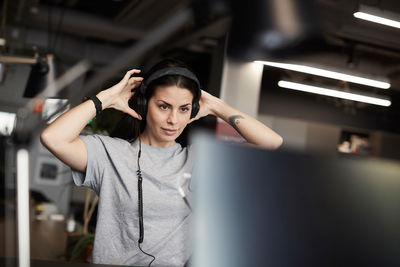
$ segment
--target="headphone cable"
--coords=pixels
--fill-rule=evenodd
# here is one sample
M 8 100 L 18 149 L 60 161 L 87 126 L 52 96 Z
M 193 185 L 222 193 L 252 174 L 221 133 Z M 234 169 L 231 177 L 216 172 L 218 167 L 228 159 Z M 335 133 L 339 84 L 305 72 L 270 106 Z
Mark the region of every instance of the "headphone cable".
M 138 182 L 138 202 L 139 222 L 139 233 L 138 246 L 142 253 L 152 258 L 151 262 L 147 266 L 150 267 L 154 260 L 155 260 L 155 256 L 152 255 L 142 250 L 141 245 L 144 239 L 144 235 L 143 214 L 143 199 L 142 182 L 143 180 L 140 166 L 140 162 L 139 160 L 141 156 L 141 143 L 140 136 L 138 137 L 139 141 L 139 148 L 137 162 L 138 168 L 137 172 Z

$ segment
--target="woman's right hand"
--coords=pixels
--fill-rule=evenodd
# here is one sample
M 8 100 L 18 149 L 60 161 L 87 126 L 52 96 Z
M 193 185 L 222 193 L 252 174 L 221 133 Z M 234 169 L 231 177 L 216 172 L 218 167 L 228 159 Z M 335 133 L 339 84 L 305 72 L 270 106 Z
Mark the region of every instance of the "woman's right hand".
M 99 93 L 97 96 L 102 103 L 103 109 L 108 108 L 113 108 L 121 111 L 130 115 L 135 118 L 142 120 L 141 116 L 134 110 L 129 107 L 128 102 L 135 93 L 133 89 L 139 87 L 143 79 L 142 77 L 131 77 L 131 75 L 136 74 L 142 72 L 137 69 L 133 69 L 128 71 L 120 82 L 109 88 Z

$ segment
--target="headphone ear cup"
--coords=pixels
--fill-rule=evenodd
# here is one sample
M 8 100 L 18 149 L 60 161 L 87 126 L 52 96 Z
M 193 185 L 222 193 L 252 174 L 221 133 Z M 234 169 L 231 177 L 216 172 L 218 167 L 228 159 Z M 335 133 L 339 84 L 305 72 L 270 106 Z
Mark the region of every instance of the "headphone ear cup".
M 137 111 L 142 118 L 144 118 L 146 117 L 147 107 L 147 101 L 144 95 L 140 93 L 139 94 L 137 100 Z
M 200 109 L 200 105 L 199 102 L 201 98 L 201 89 L 198 88 L 197 94 L 194 99 L 192 105 L 192 109 L 190 119 L 195 118 L 198 113 Z
M 145 93 L 146 89 L 145 85 L 142 83 L 139 88 L 135 89 L 137 90 L 136 95 L 137 93 L 136 102 L 136 107 L 135 111 L 143 118 L 146 118 L 147 106 L 147 101 L 145 97 Z
M 192 119 L 192 118 L 196 117 L 197 113 L 199 112 L 200 106 L 198 101 L 194 101 L 192 105 L 192 109 L 190 118 Z

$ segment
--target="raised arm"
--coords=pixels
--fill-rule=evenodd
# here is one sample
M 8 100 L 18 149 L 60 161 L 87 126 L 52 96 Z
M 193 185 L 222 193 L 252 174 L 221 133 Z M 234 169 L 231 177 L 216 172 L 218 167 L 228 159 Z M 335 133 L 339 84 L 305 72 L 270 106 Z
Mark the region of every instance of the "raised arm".
M 46 148 L 53 153 L 56 157 L 69 166 L 80 171 L 85 171 L 87 164 L 87 152 L 86 147 L 79 135 L 82 130 L 96 114 L 96 110 L 93 101 L 88 100 L 65 113 L 59 117 L 42 132 L 40 136 L 41 141 Z M 124 77 L 119 83 L 108 89 L 100 92 L 96 95 L 102 103 L 102 109 L 113 108 L 129 114 L 134 117 L 141 119 L 139 115 L 128 106 L 128 101 L 134 93 L 130 91 L 142 82 L 142 77 L 129 77 L 133 74 L 141 71 L 134 69 L 127 72 Z
M 219 117 L 228 123 L 249 143 L 269 149 L 277 149 L 282 145 L 283 141 L 282 137 L 264 124 L 252 117 L 240 111 L 229 105 L 222 100 L 202 90 L 202 96 L 200 102 L 200 110 L 198 115 L 192 120 L 195 120 L 199 118 L 210 114 Z

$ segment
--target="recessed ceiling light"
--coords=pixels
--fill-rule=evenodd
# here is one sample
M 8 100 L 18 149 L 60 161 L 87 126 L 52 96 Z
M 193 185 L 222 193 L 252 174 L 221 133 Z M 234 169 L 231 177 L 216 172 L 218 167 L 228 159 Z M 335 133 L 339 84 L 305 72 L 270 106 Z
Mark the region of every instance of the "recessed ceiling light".
M 393 20 L 369 14 L 361 12 L 357 12 L 353 14 L 354 17 L 376 23 L 397 28 L 400 28 L 400 22 L 398 21 Z
M 330 89 L 321 87 L 298 83 L 287 81 L 282 80 L 278 82 L 278 86 L 283 88 L 296 90 L 306 92 L 323 95 L 350 100 L 371 104 L 389 107 L 391 105 L 391 101 L 388 99 L 379 97 L 375 97 L 364 95 L 349 92 L 345 92 L 340 90 Z
M 389 11 L 384 10 L 369 6 L 364 5 L 360 5 L 359 10 L 359 11 L 354 13 L 353 16 L 359 19 L 360 19 L 380 24 L 392 27 L 399 28 L 400 28 L 400 15 L 396 13 Z
M 375 87 L 383 89 L 387 89 L 391 87 L 390 83 L 383 81 L 371 79 L 344 73 L 309 66 L 298 64 L 281 63 L 277 62 L 263 61 L 255 61 L 256 63 L 260 63 L 269 66 L 300 72 L 318 76 L 340 80 L 355 83 Z

